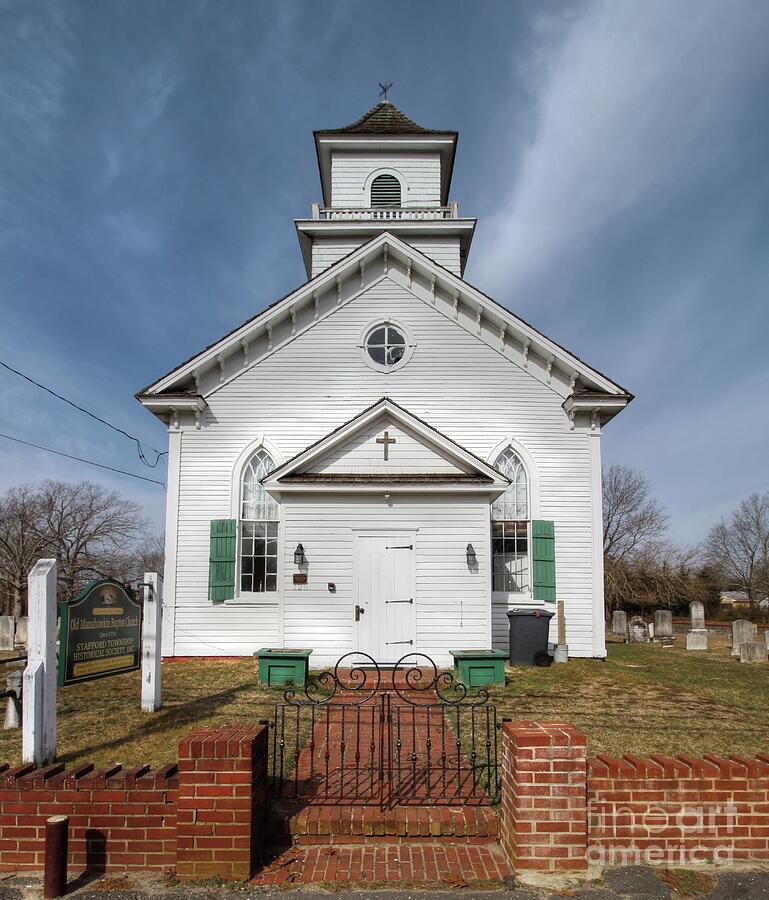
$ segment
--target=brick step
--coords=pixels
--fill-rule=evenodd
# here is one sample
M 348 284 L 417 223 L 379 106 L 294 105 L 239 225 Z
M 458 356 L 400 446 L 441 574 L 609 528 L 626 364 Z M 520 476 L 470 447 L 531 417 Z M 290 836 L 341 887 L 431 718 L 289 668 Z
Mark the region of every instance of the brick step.
M 502 888 L 512 876 L 512 871 L 499 845 L 470 846 L 453 844 L 447 841 L 396 844 L 385 841 L 372 845 L 292 847 L 275 856 L 250 883 L 262 886 L 322 883 L 335 889 L 364 885 L 370 891 L 373 884 L 385 887 L 389 884 L 438 887 L 456 889 L 467 887 Z
M 272 833 L 290 834 L 294 843 L 301 845 L 359 843 L 369 838 L 378 843 L 383 839 L 406 840 L 450 840 L 460 843 L 496 843 L 499 830 L 498 816 L 489 806 L 400 806 L 383 810 L 375 806 L 352 806 L 312 804 L 296 810 L 273 808 L 271 815 Z

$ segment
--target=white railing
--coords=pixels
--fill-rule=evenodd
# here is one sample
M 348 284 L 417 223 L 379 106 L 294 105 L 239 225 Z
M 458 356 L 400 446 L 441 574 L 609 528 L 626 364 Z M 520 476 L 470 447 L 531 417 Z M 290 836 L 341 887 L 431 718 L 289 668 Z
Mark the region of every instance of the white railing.
M 458 217 L 458 207 L 455 202 L 448 206 L 442 207 L 342 208 L 323 208 L 316 204 L 312 204 L 312 219 L 317 220 L 361 220 L 365 221 L 396 220 L 423 220 L 454 219 Z

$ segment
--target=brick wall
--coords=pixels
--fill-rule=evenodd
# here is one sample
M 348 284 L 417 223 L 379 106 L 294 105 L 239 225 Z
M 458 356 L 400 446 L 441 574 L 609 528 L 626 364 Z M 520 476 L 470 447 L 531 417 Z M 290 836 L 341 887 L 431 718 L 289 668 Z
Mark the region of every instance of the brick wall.
M 646 760 L 627 755 L 622 758 L 596 757 L 588 761 L 587 789 L 589 820 L 589 860 L 611 864 L 643 862 L 679 865 L 708 861 L 725 862 L 731 860 L 769 860 L 769 755 L 750 759 L 734 755 L 726 759 L 708 755 L 701 759 L 680 756 L 674 759 L 655 755 Z
M 42 769 L 29 765 L 12 769 L 0 765 L 0 872 L 38 869 L 43 867 L 45 821 L 50 815 L 63 814 L 70 816 L 69 843 L 69 864 L 73 871 L 119 871 L 133 869 L 172 869 L 176 860 L 176 811 L 178 780 L 175 764 L 153 773 L 148 766 L 130 770 L 117 766 L 97 771 L 89 764 L 66 771 L 62 762 Z
M 547 871 L 577 870 L 586 868 L 587 826 L 586 795 L 586 736 L 566 723 L 506 723 L 502 727 L 502 803 L 500 827 L 500 841 L 510 861 L 516 869 L 535 869 Z
M 180 879 L 192 879 L 216 876 L 226 879 L 246 879 L 255 871 L 262 846 L 264 822 L 267 805 L 267 728 L 263 726 L 247 727 L 234 726 L 229 728 L 212 728 L 195 732 L 180 743 L 179 754 L 178 830 L 176 872 Z
M 256 867 L 261 845 L 266 804 L 267 730 L 262 726 L 208 729 L 187 736 L 180 745 L 179 762 L 152 773 L 147 766 L 129 770 L 118 766 L 96 771 L 90 763 L 66 771 L 63 762 L 39 770 L 30 765 L 10 769 L 0 764 L 0 872 L 31 870 L 43 867 L 45 819 L 54 814 L 69 815 L 69 865 L 72 873 L 83 871 L 175 870 L 181 878 L 195 878 L 213 874 L 226 879 L 247 878 Z

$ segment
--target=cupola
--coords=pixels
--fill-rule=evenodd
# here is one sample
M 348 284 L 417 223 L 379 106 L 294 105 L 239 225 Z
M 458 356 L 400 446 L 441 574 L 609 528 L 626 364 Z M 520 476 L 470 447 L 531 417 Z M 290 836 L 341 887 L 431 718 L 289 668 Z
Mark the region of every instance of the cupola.
M 459 217 L 457 204 L 450 202 L 449 195 L 458 135 L 456 131 L 429 129 L 415 123 L 386 98 L 352 124 L 340 128 L 314 131 L 314 135 L 321 183 L 322 203 L 311 204 L 311 219 L 295 220 L 308 276 L 313 277 L 382 231 L 390 231 L 457 275 L 462 275 L 475 227 L 475 219 Z

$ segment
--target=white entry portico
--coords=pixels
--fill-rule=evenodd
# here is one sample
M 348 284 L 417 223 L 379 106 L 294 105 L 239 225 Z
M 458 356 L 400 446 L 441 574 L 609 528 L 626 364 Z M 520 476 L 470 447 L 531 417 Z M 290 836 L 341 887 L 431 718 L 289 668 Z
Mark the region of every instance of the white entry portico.
M 564 602 L 570 655 L 603 657 L 604 645 L 600 446 L 602 428 L 633 399 L 622 387 L 467 282 L 463 275 L 476 224 L 449 200 L 457 134 L 420 127 L 386 100 L 348 127 L 314 133 L 324 202 L 295 224 L 309 280 L 136 395 L 169 429 L 164 655 L 247 655 L 262 647 L 311 647 L 313 664 L 325 665 L 356 649 L 388 662 L 411 650 L 450 664 L 450 649 L 505 647 L 508 609 Z

